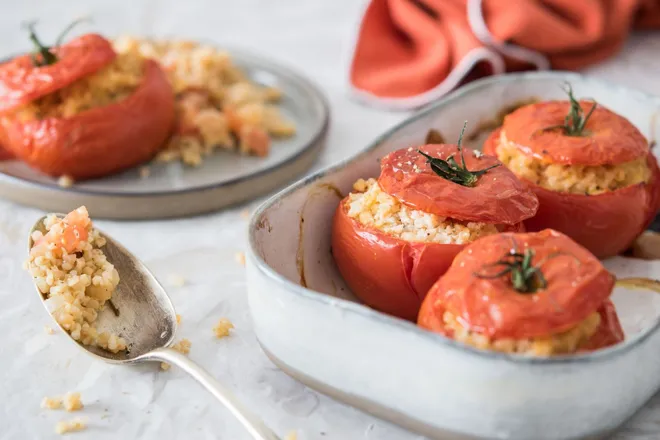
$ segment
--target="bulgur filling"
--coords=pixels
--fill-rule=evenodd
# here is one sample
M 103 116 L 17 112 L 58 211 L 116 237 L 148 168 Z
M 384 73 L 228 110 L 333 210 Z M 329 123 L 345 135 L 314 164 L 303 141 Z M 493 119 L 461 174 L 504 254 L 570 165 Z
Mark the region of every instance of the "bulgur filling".
M 122 37 L 114 42 L 115 49 L 120 53 L 139 53 L 160 62 L 165 69 L 176 95 L 177 129 L 167 146 L 157 157 L 158 161 L 167 162 L 180 160 L 186 164 L 196 166 L 217 149 L 238 149 L 240 153 L 264 156 L 268 154 L 272 137 L 289 137 L 295 134 L 295 126 L 284 118 L 275 104 L 280 100 L 282 93 L 278 88 L 260 86 L 249 79 L 242 70 L 233 63 L 228 53 L 212 47 L 189 41 L 154 41 L 129 37 Z
M 96 107 L 104 106 L 121 101 L 131 95 L 142 82 L 145 58 L 137 52 L 130 52 L 118 55 L 112 63 L 96 72 L 52 93 L 38 99 L 16 110 L 19 119 L 26 120 L 53 118 L 67 118 Z
M 573 353 L 586 344 L 595 333 L 601 322 L 601 318 L 599 312 L 594 312 L 574 327 L 566 331 L 545 337 L 522 339 L 492 339 L 485 335 L 473 332 L 463 326 L 451 312 L 444 312 L 443 320 L 446 327 L 453 331 L 453 339 L 477 348 L 507 353 L 514 353 L 535 356 L 546 356 Z
M 484 236 L 498 233 L 496 226 L 492 224 L 473 222 L 462 222 L 411 208 L 401 203 L 396 199 L 382 190 L 375 179 L 364 180 L 360 179 L 353 185 L 354 192 L 350 193 L 347 203 L 348 216 L 355 219 L 364 225 L 378 229 L 394 237 L 408 241 L 441 243 L 446 244 L 465 244 Z
M 78 239 L 80 231 L 70 228 L 70 224 L 54 215 L 47 216 L 43 223 L 45 235 L 40 231 L 34 231 L 32 238 L 35 244 L 26 263 L 26 268 L 34 279 L 38 288 L 47 300 L 47 304 L 55 320 L 70 334 L 73 339 L 85 345 L 96 346 L 114 353 L 127 349 L 123 337 L 105 332 L 99 333 L 95 326 L 95 321 L 99 313 L 111 298 L 119 282 L 119 275 L 114 266 L 108 261 L 101 248 L 105 245 L 106 241 L 93 226 L 85 208 L 81 207 L 74 211 L 85 222 L 79 226 L 85 228 L 87 240 L 74 240 L 73 244 L 67 241 L 67 233 L 73 231 Z
M 555 164 L 526 155 L 513 143 L 509 141 L 502 129 L 496 151 L 499 160 L 503 163 L 517 176 L 549 190 L 568 193 L 593 195 L 624 188 L 631 185 L 648 182 L 651 176 L 651 171 L 647 165 L 645 157 L 617 165 L 592 166 Z

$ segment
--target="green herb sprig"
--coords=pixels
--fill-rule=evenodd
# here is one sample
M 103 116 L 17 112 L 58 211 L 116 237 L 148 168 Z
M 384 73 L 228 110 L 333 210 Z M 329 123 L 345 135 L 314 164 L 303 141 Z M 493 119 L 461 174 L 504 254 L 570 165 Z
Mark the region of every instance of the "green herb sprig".
M 597 107 L 597 104 L 594 100 L 593 105 L 586 116 L 579 102 L 574 96 L 570 83 L 566 82 L 564 90 L 568 95 L 570 106 L 569 112 L 566 116 L 563 124 L 546 127 L 538 131 L 543 132 L 559 129 L 563 130 L 563 133 L 568 136 L 583 136 L 588 134 L 585 129 L 587 122 Z
M 501 164 L 496 164 L 481 170 L 469 171 L 466 165 L 461 144 L 467 124 L 466 120 L 460 134 L 457 144 L 461 160 L 461 165 L 458 164 L 452 155 L 445 160 L 431 156 L 418 149 L 417 152 L 426 158 L 434 173 L 446 180 L 468 187 L 473 187 L 481 176 L 491 169 L 500 166 Z
M 26 24 L 26 26 L 29 32 L 29 38 L 35 49 L 31 54 L 31 58 L 34 66 L 41 67 L 55 64 L 59 60 L 53 51 L 53 49 L 61 45 L 65 36 L 78 24 L 85 21 L 89 21 L 88 18 L 80 18 L 69 24 L 59 35 L 54 46 L 47 46 L 42 43 L 38 37 L 35 30 L 36 22 L 30 22 Z
M 522 253 L 518 251 L 515 240 L 512 249 L 499 260 L 493 263 L 488 264 L 482 267 L 482 272 L 474 273 L 474 276 L 484 279 L 495 279 L 509 274 L 512 286 L 517 292 L 525 294 L 534 293 L 547 287 L 547 281 L 541 270 L 542 267 L 548 260 L 564 254 L 560 252 L 556 252 L 549 255 L 535 265 L 532 263 L 535 253 L 533 249 L 527 249 Z M 483 271 L 493 267 L 503 267 L 503 269 L 494 273 L 485 273 Z

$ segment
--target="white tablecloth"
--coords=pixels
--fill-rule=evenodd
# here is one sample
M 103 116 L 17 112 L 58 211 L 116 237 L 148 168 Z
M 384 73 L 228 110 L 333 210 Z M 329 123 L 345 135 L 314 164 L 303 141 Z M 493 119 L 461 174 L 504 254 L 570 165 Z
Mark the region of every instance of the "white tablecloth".
M 205 439 L 248 440 L 244 431 L 213 398 L 179 370 L 160 372 L 157 365 L 134 367 L 109 366 L 84 356 L 63 334 L 47 335 L 43 325 L 53 325 L 34 292 L 29 277 L 21 269 L 28 229 L 41 212 L 0 200 L 0 329 L 4 335 L 0 344 L 0 439 L 53 439 L 55 422 L 81 415 L 90 427 L 74 437 L 82 439 Z M 186 286 L 168 288 L 182 321 L 179 336 L 192 340 L 191 358 L 204 366 L 235 392 L 280 435 L 297 429 L 300 440 L 330 439 L 419 440 L 416 436 L 309 390 L 274 367 L 261 352 L 254 337 L 247 308 L 244 268 L 235 261 L 235 254 L 246 247 L 246 221 L 240 210 L 257 206 L 257 200 L 246 206 L 194 219 L 132 223 L 99 221 L 98 225 L 142 258 L 163 282 L 173 273 L 187 278 Z M 96 29 L 108 35 L 127 33 L 207 39 L 260 52 L 288 64 L 314 79 L 326 93 L 333 113 L 328 145 L 315 168 L 325 166 L 357 151 L 405 115 L 365 108 L 348 99 L 345 82 L 350 51 L 363 2 L 355 0 L 311 1 L 281 0 L 60 1 L 0 0 L 0 55 L 28 49 L 29 42 L 19 23 L 32 19 L 40 19 L 39 32 L 50 39 L 74 17 L 91 13 Z M 660 94 L 660 34 L 633 37 L 622 55 L 592 70 L 591 74 Z M 617 435 L 617 439 L 660 439 L 660 397 L 656 399 Z M 74 414 L 40 409 L 41 397 L 80 390 L 86 409 Z M 211 328 L 220 317 L 228 317 L 237 326 L 231 337 L 216 341 Z

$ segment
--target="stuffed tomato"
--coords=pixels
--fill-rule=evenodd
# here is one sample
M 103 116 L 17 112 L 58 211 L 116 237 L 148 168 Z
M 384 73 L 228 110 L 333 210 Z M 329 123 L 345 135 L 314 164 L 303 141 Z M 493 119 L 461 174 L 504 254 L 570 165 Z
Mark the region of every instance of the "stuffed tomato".
M 414 321 L 425 294 L 441 274 L 447 270 L 456 254 L 467 244 L 479 238 L 503 231 L 518 231 L 522 229 L 521 221 L 535 214 L 538 203 L 536 197 L 493 157 L 464 148 L 464 155 L 459 145 L 437 144 L 394 151 L 381 160 L 381 173 L 379 179 L 359 180 L 354 186 L 354 191 L 341 201 L 335 213 L 332 234 L 332 252 L 340 272 L 353 292 L 366 304 L 383 312 Z
M 148 160 L 162 148 L 173 127 L 175 114 L 173 92 L 165 74 L 156 62 L 143 57 L 137 52 L 116 54 L 110 42 L 98 34 L 87 34 L 54 48 L 41 45 L 32 29 L 31 36 L 38 46 L 35 53 L 20 56 L 0 66 L 0 144 L 14 157 L 51 176 L 68 176 L 75 179 L 95 178 L 120 171 Z
M 554 101 L 528 105 L 506 116 L 502 127 L 492 133 L 484 146 L 485 152 L 496 156 L 533 190 L 540 202 L 538 214 L 524 223 L 528 231 L 535 231 L 550 228 L 563 232 L 600 258 L 616 255 L 627 249 L 651 222 L 657 212 L 660 199 L 660 170 L 646 140 L 636 127 L 624 118 L 593 102 L 575 100 L 569 88 L 569 101 Z
M 623 340 L 623 332 L 610 296 L 616 280 L 589 251 L 561 233 L 550 229 L 534 233 L 505 233 L 487 237 L 469 245 L 457 255 L 451 267 L 431 288 L 420 310 L 417 323 L 422 327 L 480 349 L 536 356 L 547 356 L 594 350 L 615 344 Z

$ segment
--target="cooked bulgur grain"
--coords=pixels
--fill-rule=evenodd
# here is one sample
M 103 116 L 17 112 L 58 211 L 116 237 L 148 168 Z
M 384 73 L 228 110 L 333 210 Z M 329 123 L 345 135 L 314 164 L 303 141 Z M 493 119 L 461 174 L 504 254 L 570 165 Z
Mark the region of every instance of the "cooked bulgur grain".
M 177 314 L 176 315 L 176 320 L 177 324 L 180 324 L 181 322 L 181 315 Z
M 58 185 L 63 188 L 68 188 L 72 187 L 75 182 L 74 181 L 70 176 L 64 175 L 65 176 L 61 176 L 58 180 Z
M 297 440 L 297 433 L 295 431 L 291 431 L 293 432 L 288 433 L 284 440 Z
M 68 421 L 61 421 L 56 424 L 55 431 L 59 435 L 71 432 L 81 431 L 87 428 L 85 421 L 79 418 Z
M 143 166 L 139 168 L 139 175 L 141 179 L 145 179 L 149 177 L 151 173 L 151 170 L 149 166 Z
M 364 180 L 360 178 L 354 185 L 354 192 L 350 194 L 347 202 L 348 216 L 355 219 L 364 225 L 376 228 L 392 236 L 408 241 L 461 244 L 471 242 L 483 236 L 498 233 L 496 225 L 474 222 L 464 223 L 418 210 L 413 209 L 402 204 L 396 199 L 382 190 L 375 179 Z
M 238 264 L 245 266 L 246 262 L 246 258 L 245 253 L 241 252 L 237 252 L 235 255 L 235 259 Z
M 24 266 L 33 277 L 38 288 L 47 300 L 47 304 L 55 320 L 70 334 L 73 339 L 85 345 L 93 345 L 115 353 L 127 349 L 124 339 L 114 334 L 98 333 L 95 327 L 95 321 L 98 314 L 112 296 L 119 282 L 119 276 L 113 265 L 108 261 L 101 248 L 105 245 L 106 241 L 93 226 L 85 207 L 81 207 L 61 219 L 53 215 L 47 216 L 43 223 L 44 233 L 36 230 L 31 237 L 35 243 Z
M 250 211 L 247 209 L 243 209 L 242 211 L 241 209 L 240 215 L 242 218 L 247 219 L 250 217 Z
M 184 338 L 177 342 L 178 343 L 173 344 L 171 348 L 185 355 L 189 354 L 191 347 L 191 341 Z M 160 366 L 163 371 L 169 370 L 170 365 L 163 361 Z
M 63 401 L 64 407 L 66 411 L 70 412 L 79 410 L 83 408 L 83 404 L 81 400 L 81 396 L 79 392 L 70 392 L 65 395 Z
M 186 284 L 186 280 L 182 275 L 178 274 L 170 274 L 168 277 L 168 282 L 171 286 L 176 287 L 182 287 Z
M 445 325 L 452 330 L 454 339 L 477 348 L 508 353 L 516 353 L 535 356 L 546 356 L 573 353 L 588 342 L 600 325 L 601 319 L 599 313 L 594 312 L 574 327 L 566 331 L 545 337 L 525 339 L 498 339 L 494 340 L 484 335 L 473 332 L 461 325 L 450 312 L 445 312 L 443 318 Z
M 651 172 L 644 157 L 636 160 L 616 165 L 591 166 L 555 164 L 526 155 L 514 144 L 508 141 L 503 130 L 500 135 L 497 151 L 498 158 L 517 176 L 549 190 L 569 193 L 593 195 L 615 190 L 643 182 L 648 182 L 651 176 Z
M 84 77 L 65 87 L 25 105 L 17 110 L 18 117 L 23 120 L 42 119 L 52 117 L 67 118 L 93 108 L 108 105 L 122 100 L 132 94 L 142 81 L 144 62 L 145 58 L 136 51 L 119 54 L 111 64 L 92 74 Z
M 49 398 L 51 397 L 44 397 L 41 402 L 41 408 L 45 409 L 54 410 L 61 409 L 63 405 L 62 399 L 59 397 Z
M 52 335 L 55 333 L 54 329 L 49 326 L 44 326 L 44 329 L 47 334 Z
M 113 43 L 119 53 L 138 53 L 157 60 L 165 67 L 177 98 L 177 130 L 165 149 L 158 155 L 157 160 L 165 162 L 180 160 L 188 165 L 197 166 L 216 149 L 237 149 L 243 153 L 264 156 L 268 154 L 271 137 L 289 137 L 295 134 L 295 126 L 283 118 L 274 104 L 283 95 L 279 89 L 260 86 L 251 81 L 232 61 L 228 53 L 202 44 L 186 41 L 153 41 L 122 36 Z
M 229 319 L 225 318 L 221 318 L 213 329 L 214 335 L 215 333 L 216 338 L 222 338 L 226 337 L 230 335 L 230 330 L 234 328 L 233 323 Z

